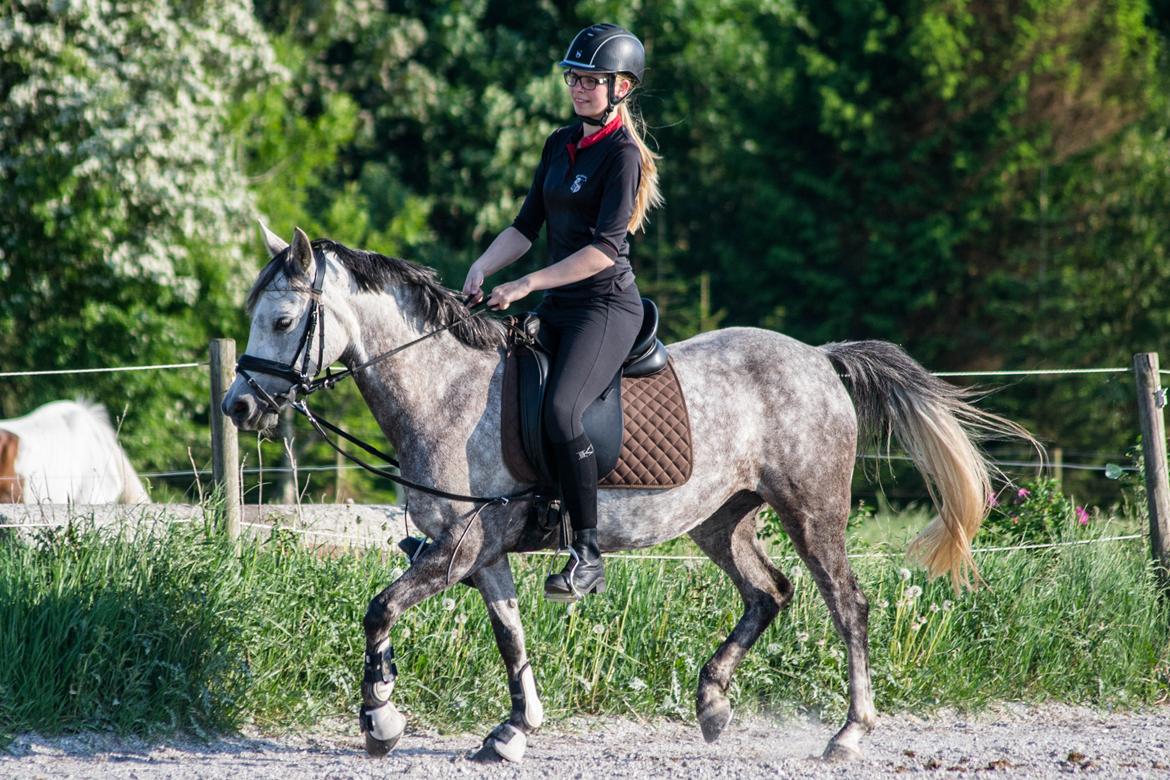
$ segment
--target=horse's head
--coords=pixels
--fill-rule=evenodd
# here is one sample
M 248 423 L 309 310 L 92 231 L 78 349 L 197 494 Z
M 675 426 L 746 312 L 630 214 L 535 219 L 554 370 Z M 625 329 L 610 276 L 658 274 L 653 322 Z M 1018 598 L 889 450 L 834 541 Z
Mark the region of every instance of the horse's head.
M 331 263 L 323 252 L 315 251 L 305 233 L 297 227 L 291 245 L 287 244 L 261 224 L 271 260 L 261 272 L 248 297 L 251 324 L 247 348 L 239 361 L 236 378 L 226 394 L 221 408 L 240 429 L 267 431 L 276 424 L 278 411 L 295 397 L 320 370 L 340 359 L 349 347 L 350 340 L 347 326 L 339 317 L 339 309 L 345 308 L 341 297 L 348 291 L 348 283 L 338 277 L 344 272 L 336 263 Z

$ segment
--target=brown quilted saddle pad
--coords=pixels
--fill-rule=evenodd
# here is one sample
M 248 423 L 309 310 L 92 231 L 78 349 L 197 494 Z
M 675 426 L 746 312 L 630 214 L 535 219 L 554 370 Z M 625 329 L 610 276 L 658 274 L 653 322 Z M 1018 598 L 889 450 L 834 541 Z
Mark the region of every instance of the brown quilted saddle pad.
M 600 486 L 607 488 L 670 488 L 683 485 L 690 477 L 693 465 L 691 430 L 685 399 L 672 362 L 668 361 L 664 369 L 650 376 L 632 378 L 623 376 L 621 386 L 623 421 L 623 438 L 619 459 L 613 470 L 600 481 Z M 501 420 L 505 463 L 516 478 L 528 482 L 537 482 L 536 473 L 526 457 L 520 440 L 518 390 L 514 365 L 505 367 Z

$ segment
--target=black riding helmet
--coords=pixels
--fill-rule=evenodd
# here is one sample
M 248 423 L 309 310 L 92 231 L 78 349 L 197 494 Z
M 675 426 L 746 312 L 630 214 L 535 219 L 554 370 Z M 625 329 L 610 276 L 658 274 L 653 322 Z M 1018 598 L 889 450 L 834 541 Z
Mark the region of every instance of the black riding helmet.
M 645 69 L 645 50 L 640 40 L 627 30 L 615 24 L 599 23 L 581 30 L 573 39 L 560 63 L 563 68 L 596 73 L 629 74 L 638 85 L 642 81 Z M 623 99 L 615 98 L 615 80 L 610 78 L 607 82 L 608 107 L 599 119 L 582 117 L 583 121 L 593 124 L 604 124 L 611 112 Z

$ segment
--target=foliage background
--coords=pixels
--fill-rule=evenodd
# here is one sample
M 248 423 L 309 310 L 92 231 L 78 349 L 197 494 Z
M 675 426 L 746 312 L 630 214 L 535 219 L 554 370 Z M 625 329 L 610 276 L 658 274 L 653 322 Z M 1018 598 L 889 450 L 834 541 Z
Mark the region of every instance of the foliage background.
M 293 228 L 434 265 L 454 287 L 471 261 L 517 211 L 546 133 L 570 118 L 554 66 L 568 36 L 594 19 L 627 24 L 645 39 L 651 68 L 639 99 L 660 152 L 667 202 L 632 251 L 642 290 L 658 299 L 671 340 L 724 324 L 763 325 L 811 342 L 878 337 L 898 342 L 932 370 L 1128 365 L 1134 351 L 1168 353 L 1166 200 L 1170 181 L 1166 40 L 1170 11 L 1166 1 L 740 0 L 349 2 L 36 2 L 19 0 L 0 15 L 0 285 L 0 365 L 7 371 L 201 360 L 209 337 L 247 333 L 238 303 L 263 258 L 251 218 L 262 215 L 285 236 Z M 206 464 L 206 383 L 200 371 L 3 380 L 0 414 L 12 417 L 50 399 L 85 393 L 125 416 L 121 435 L 143 471 Z M 987 405 L 1021 420 L 1074 461 L 1120 461 L 1137 434 L 1128 378 L 1022 382 L 996 392 Z M 359 433 L 376 433 L 352 393 L 329 402 Z M 1101 501 L 1112 497 L 1110 483 L 1090 473 L 1072 487 Z M 300 463 L 332 462 L 301 435 Z M 340 492 L 377 498 L 376 486 L 355 477 Z M 913 496 L 920 490 L 901 475 L 888 492 Z M 538 245 L 516 273 L 541 262 Z M 317 482 L 309 494 L 332 494 L 338 487 Z

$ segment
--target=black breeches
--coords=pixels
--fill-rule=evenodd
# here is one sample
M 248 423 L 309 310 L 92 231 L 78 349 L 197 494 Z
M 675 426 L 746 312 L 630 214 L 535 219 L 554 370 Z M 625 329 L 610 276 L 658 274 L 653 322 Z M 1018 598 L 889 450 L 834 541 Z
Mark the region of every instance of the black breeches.
M 536 310 L 541 319 L 542 339 L 555 350 L 544 406 L 544 426 L 554 447 L 562 495 L 575 529 L 596 527 L 596 491 L 598 476 L 592 445 L 585 434 L 582 422 L 583 412 L 609 386 L 632 347 L 642 323 L 642 302 L 635 284 L 624 289 L 582 300 L 569 300 L 547 297 Z

